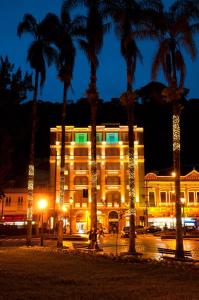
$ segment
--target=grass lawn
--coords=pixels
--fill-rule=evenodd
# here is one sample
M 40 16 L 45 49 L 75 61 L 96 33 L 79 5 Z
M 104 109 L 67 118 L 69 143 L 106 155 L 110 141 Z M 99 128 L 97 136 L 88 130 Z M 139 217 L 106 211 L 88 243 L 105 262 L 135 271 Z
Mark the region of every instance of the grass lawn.
M 178 299 L 182 300 L 199 299 L 199 265 L 166 265 L 159 263 L 143 263 L 117 262 L 104 257 L 81 254 L 54 252 L 47 249 L 41 250 L 38 248 L 1 248 L 0 250 L 0 299 L 6 300 L 11 299 L 15 300 L 32 299 L 66 299 L 83 300 L 90 299 L 94 300 L 131 299 L 137 300 L 158 299 Z

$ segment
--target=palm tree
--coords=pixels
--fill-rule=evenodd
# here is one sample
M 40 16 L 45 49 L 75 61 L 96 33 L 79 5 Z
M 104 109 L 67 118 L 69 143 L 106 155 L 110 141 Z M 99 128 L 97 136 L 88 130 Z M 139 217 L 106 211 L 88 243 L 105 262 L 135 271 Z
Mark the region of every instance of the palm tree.
M 97 174 L 96 151 L 96 119 L 98 98 L 99 98 L 96 85 L 97 77 L 97 68 L 99 63 L 98 56 L 103 45 L 103 39 L 104 33 L 109 29 L 109 24 L 104 24 L 104 14 L 102 8 L 102 0 L 66 0 L 63 5 L 67 8 L 70 7 L 70 8 L 75 7 L 79 5 L 84 5 L 87 9 L 87 16 L 81 18 L 81 28 L 79 28 L 79 35 L 80 37 L 78 41 L 81 49 L 83 50 L 87 57 L 90 64 L 90 81 L 87 93 L 88 100 L 90 104 L 91 110 L 91 200 L 91 227 L 94 231 L 95 240 L 93 244 L 97 246 L 96 234 L 97 230 Z
M 34 186 L 34 169 L 35 147 L 36 119 L 36 107 L 38 91 L 39 81 L 40 79 L 40 86 L 42 87 L 45 81 L 46 69 L 46 61 L 50 65 L 54 60 L 56 56 L 55 50 L 51 47 L 45 38 L 45 34 L 47 30 L 44 25 L 43 22 L 37 23 L 36 19 L 30 14 L 25 14 L 23 19 L 18 26 L 17 31 L 19 38 L 24 33 L 28 33 L 32 35 L 34 39 L 28 50 L 27 60 L 30 64 L 31 68 L 35 69 L 35 75 L 34 90 L 32 104 L 32 120 L 31 139 L 29 159 L 28 176 L 28 195 L 27 200 L 28 204 L 27 213 L 27 246 L 31 246 L 32 232 L 32 219 L 33 215 L 32 211 L 34 196 L 33 198 Z
M 49 13 L 46 17 L 46 23 L 49 29 L 50 34 L 49 38 L 56 46 L 58 50 L 58 62 L 57 66 L 58 70 L 58 76 L 60 80 L 63 84 L 63 97 L 62 120 L 62 127 L 61 150 L 61 154 L 60 177 L 60 200 L 59 205 L 60 213 L 64 202 L 64 178 L 65 156 L 65 131 L 66 115 L 67 97 L 67 93 L 70 86 L 73 75 L 74 64 L 75 60 L 75 54 L 76 52 L 73 41 L 73 37 L 79 26 L 79 19 L 78 17 L 73 20 L 71 20 L 69 12 L 67 6 L 62 6 L 60 18 L 53 14 Z M 62 248 L 63 242 L 63 224 L 62 217 L 59 213 L 58 233 L 58 237 L 57 246 Z
M 143 3 L 146 1 L 116 0 L 117 1 L 111 0 L 107 2 L 104 0 L 107 13 L 111 16 L 115 24 L 115 31 L 117 36 L 120 41 L 121 53 L 125 61 L 126 67 L 126 73 L 127 83 L 126 92 L 121 95 L 120 100 L 123 105 L 125 105 L 127 112 L 128 125 L 129 157 L 129 192 L 130 226 L 130 234 L 129 251 L 132 255 L 136 255 L 135 240 L 135 175 L 134 146 L 134 133 L 133 129 L 134 123 L 134 113 L 133 113 L 136 96 L 135 92 L 133 90 L 132 85 L 135 73 L 137 61 L 138 59 L 142 60 L 142 56 L 137 46 L 136 41 L 136 37 L 140 38 L 145 35 L 143 30 L 142 32 L 142 27 L 143 9 L 146 3 Z
M 153 62 L 152 69 L 152 77 L 155 79 L 159 70 L 161 67 L 168 82 L 168 88 L 163 90 L 163 97 L 172 104 L 173 110 L 173 167 L 175 174 L 175 185 L 176 207 L 176 258 L 184 258 L 181 213 L 180 184 L 180 116 L 181 108 L 180 101 L 184 93 L 184 81 L 186 72 L 185 63 L 182 51 L 183 47 L 191 56 L 193 60 L 196 56 L 196 46 L 193 37 L 194 27 L 192 22 L 196 11 L 193 8 L 193 1 L 181 0 L 183 1 L 177 1 L 171 5 L 168 11 L 164 11 L 163 6 L 161 11 L 159 11 L 157 16 L 152 21 L 152 30 L 158 40 L 158 49 Z

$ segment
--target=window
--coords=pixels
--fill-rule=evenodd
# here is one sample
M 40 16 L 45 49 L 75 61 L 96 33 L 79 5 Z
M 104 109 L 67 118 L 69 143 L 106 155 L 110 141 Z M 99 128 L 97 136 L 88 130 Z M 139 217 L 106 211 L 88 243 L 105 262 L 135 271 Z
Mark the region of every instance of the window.
M 78 143 L 85 143 L 89 140 L 88 139 L 87 133 L 75 133 L 75 142 Z
M 108 176 L 106 179 L 106 184 L 109 185 L 120 185 L 120 177 L 116 176 Z
M 166 192 L 162 191 L 160 193 L 160 202 L 162 203 L 166 203 L 166 197 L 167 199 L 166 195 Z
M 121 134 L 121 138 L 123 142 L 128 142 L 128 133 L 126 132 L 122 132 Z
M 102 142 L 102 133 L 97 133 L 96 136 L 96 141 L 98 142 Z
M 71 133 L 66 133 L 65 137 L 65 141 L 68 142 L 72 141 L 71 140 Z
M 188 194 L 188 199 L 189 203 L 194 203 L 194 192 L 190 191 Z
M 74 169 L 77 170 L 88 170 L 88 164 L 86 163 L 75 163 L 74 165 Z
M 88 149 L 86 148 L 75 148 L 74 151 L 74 155 L 77 156 L 88 156 Z
M 11 204 L 11 197 L 6 197 L 5 206 L 10 206 Z
M 185 198 L 184 192 L 180 192 L 180 198 Z
M 88 178 L 85 176 L 76 176 L 74 179 L 74 184 L 77 185 L 88 185 Z
M 115 132 L 111 133 L 106 133 L 106 142 L 109 143 L 117 143 L 119 139 L 118 136 L 118 132 Z
M 148 206 L 150 207 L 154 207 L 155 205 L 155 193 L 151 191 L 148 193 Z
M 175 202 L 175 192 L 174 191 L 170 191 L 169 194 L 170 198 L 170 202 L 173 203 Z
M 196 200 L 198 204 L 199 202 L 199 192 L 197 190 L 196 195 Z
M 116 163 L 112 162 L 114 163 L 106 163 L 106 170 L 120 170 L 120 163 Z
M 18 206 L 21 207 L 23 206 L 23 197 L 18 197 Z
M 108 156 L 119 156 L 120 154 L 120 149 L 118 148 L 106 148 L 105 151 L 105 155 Z

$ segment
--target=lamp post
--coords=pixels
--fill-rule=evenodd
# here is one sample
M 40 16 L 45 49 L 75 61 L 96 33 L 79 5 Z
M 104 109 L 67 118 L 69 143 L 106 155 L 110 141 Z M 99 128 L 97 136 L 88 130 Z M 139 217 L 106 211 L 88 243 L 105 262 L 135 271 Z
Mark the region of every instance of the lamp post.
M 184 210 L 185 206 L 185 198 L 181 198 L 182 210 L 183 226 L 184 227 L 185 227 L 185 214 Z M 185 229 L 186 228 L 184 228 L 184 229 Z
M 87 231 L 88 233 L 88 215 L 89 213 L 87 209 L 86 211 L 86 225 L 87 229 L 86 227 Z
M 0 198 L 2 203 L 1 210 L 1 218 L 3 221 L 4 215 L 4 204 L 5 194 L 2 192 L 0 192 Z
M 69 201 L 70 203 L 70 219 L 69 217 L 70 221 L 70 235 L 72 235 L 72 209 L 73 201 L 72 196 Z
M 65 234 L 66 232 L 66 216 L 67 208 L 64 204 L 62 207 L 62 210 L 64 214 L 64 220 Z
M 41 211 L 41 236 L 40 245 L 43 246 L 44 244 L 44 233 L 43 214 L 44 211 L 47 206 L 47 200 L 45 199 L 41 199 L 38 204 L 39 208 Z

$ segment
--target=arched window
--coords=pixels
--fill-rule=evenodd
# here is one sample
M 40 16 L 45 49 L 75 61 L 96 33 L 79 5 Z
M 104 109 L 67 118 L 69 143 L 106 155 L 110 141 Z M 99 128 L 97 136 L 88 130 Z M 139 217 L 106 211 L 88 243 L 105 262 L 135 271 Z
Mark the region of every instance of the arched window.
M 118 219 L 118 213 L 115 211 L 111 211 L 109 214 L 109 220 L 114 220 Z

